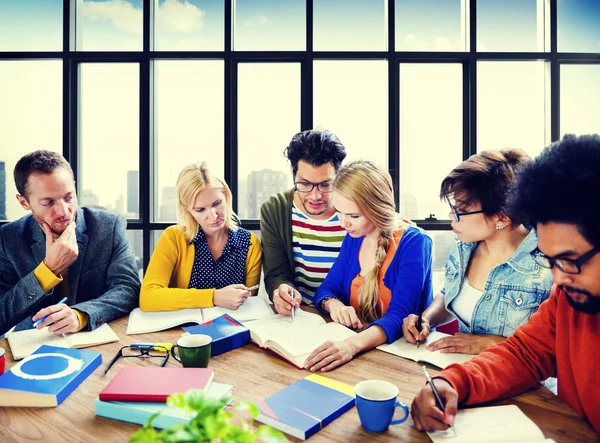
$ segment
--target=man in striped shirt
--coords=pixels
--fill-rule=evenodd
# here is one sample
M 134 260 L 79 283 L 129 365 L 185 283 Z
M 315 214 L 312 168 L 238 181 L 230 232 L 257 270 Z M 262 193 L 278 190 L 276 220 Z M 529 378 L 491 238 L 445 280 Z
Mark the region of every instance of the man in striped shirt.
M 314 292 L 324 279 L 338 255 L 345 233 L 339 222 L 335 209 L 331 204 L 333 180 L 346 155 L 345 148 L 334 134 L 325 130 L 307 130 L 295 135 L 284 152 L 290 162 L 295 186 L 289 190 L 270 197 L 261 207 L 261 239 L 263 251 L 264 280 L 268 294 L 273 301 L 276 309 L 280 314 L 290 315 L 292 305 L 297 307 L 302 300 L 306 303 L 312 303 Z

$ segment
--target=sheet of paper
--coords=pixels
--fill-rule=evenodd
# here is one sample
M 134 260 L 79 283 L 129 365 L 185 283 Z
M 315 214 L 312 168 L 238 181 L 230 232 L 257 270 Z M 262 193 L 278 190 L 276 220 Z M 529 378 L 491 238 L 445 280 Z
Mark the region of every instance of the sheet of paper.
M 243 305 L 236 310 L 227 309 L 222 307 L 205 308 L 202 310 L 204 322 L 209 321 L 222 315 L 227 314 L 241 323 L 260 319 L 270 317 L 275 315 L 272 309 L 268 303 L 263 297 L 253 296 L 247 299 Z
M 80 332 L 72 334 L 65 334 L 64 336 L 71 347 L 84 347 L 120 341 L 118 337 L 109 325 L 105 323 L 101 326 L 93 331 L 85 332 Z
M 278 337 L 288 332 L 295 334 L 301 335 L 311 328 L 325 323 L 322 317 L 316 314 L 308 313 L 298 309 L 293 323 L 290 316 L 274 315 L 264 319 L 246 322 L 244 324 L 251 332 L 253 339 L 260 343 L 264 343 L 270 338 Z M 257 336 L 260 340 L 255 340 Z
M 444 337 L 450 336 L 433 330 L 428 337 L 426 342 L 421 344 L 419 348 L 412 344 L 407 342 L 403 337 L 392 343 L 378 346 L 377 349 L 402 357 L 417 361 L 427 362 L 443 369 L 447 366 L 454 363 L 463 363 L 474 357 L 473 355 L 461 354 L 455 354 L 443 353 L 439 351 L 430 352 L 424 347 L 429 343 L 434 342 Z
M 52 332 L 46 327 L 42 329 L 30 329 L 13 332 L 7 336 L 14 360 L 19 360 L 29 355 L 39 348 L 41 345 L 45 344 L 58 347 L 69 348 L 70 346 L 67 340 L 62 335 L 58 335 Z
M 544 437 L 541 431 L 534 422 L 530 419 L 515 405 L 508 405 L 504 406 L 494 406 L 459 410 L 456 416 L 455 423 L 456 436 L 451 430 L 427 432 L 433 443 L 444 442 L 458 443 L 509 442 L 517 441 L 530 442 L 544 441 Z
M 139 308 L 135 308 L 129 315 L 127 331 L 128 335 L 159 331 L 168 329 L 188 323 L 197 323 L 199 324 L 203 322 L 202 309 L 185 309 L 174 311 L 150 312 L 144 312 Z
M 327 341 L 341 341 L 356 334 L 356 332 L 338 323 L 332 322 L 315 327 L 312 331 L 307 331 L 302 334 L 295 334 L 289 331 L 283 335 L 270 339 L 275 341 L 295 357 L 306 355 L 307 356 L 316 348 Z

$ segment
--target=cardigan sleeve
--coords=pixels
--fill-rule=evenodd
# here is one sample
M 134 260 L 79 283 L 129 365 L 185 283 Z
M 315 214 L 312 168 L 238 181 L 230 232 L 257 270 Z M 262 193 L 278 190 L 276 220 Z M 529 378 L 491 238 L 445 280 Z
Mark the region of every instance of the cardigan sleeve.
M 313 301 L 314 304 L 321 312 L 326 313 L 320 306 L 322 301 L 327 297 L 334 297 L 340 299 L 346 306 L 349 302 L 349 293 L 343 290 L 347 279 L 347 274 L 352 267 L 350 262 L 354 259 L 356 262 L 358 258 L 352 253 L 355 248 L 353 246 L 355 240 L 347 234 L 342 243 L 339 254 L 324 280 L 317 289 Z
M 260 243 L 256 235 L 251 233 L 251 244 L 248 251 L 245 266 L 245 286 L 250 287 L 260 283 L 261 271 L 262 251 Z M 252 293 L 257 294 L 257 289 Z
M 376 325 L 382 328 L 388 337 L 386 343 L 390 343 L 398 339 L 402 334 L 402 327 L 403 319 L 409 315 L 418 313 L 421 297 L 425 297 L 425 308 L 430 304 L 432 297 L 431 277 L 432 255 L 432 240 L 426 233 L 415 227 L 408 227 L 402 236 L 393 261 L 397 262 L 388 268 L 385 280 L 392 282 L 390 303 L 388 309 L 382 318 L 372 323 L 369 327 Z M 395 273 L 394 278 L 387 278 L 390 271 Z
M 144 278 L 140 294 L 140 307 L 142 311 L 167 311 L 188 308 L 201 308 L 213 306 L 213 299 L 214 289 L 174 288 L 169 287 L 172 276 L 182 256 L 181 248 L 185 247 L 185 243 L 177 240 L 175 228 L 167 228 L 160 237 L 150 261 Z

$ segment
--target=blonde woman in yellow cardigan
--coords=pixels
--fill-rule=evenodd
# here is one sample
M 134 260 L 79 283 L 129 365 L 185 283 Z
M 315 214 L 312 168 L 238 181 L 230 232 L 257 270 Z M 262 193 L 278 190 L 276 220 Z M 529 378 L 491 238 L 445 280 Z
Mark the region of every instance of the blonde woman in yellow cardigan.
M 211 174 L 205 162 L 184 167 L 177 180 L 178 208 L 178 224 L 167 228 L 161 236 L 156 246 L 145 275 L 140 294 L 140 308 L 144 311 L 161 311 L 218 306 L 234 310 L 240 307 L 251 294 L 248 288 L 258 284 L 260 279 L 262 253 L 259 240 L 254 234 L 236 225 L 237 218 L 232 209 L 231 191 L 225 181 Z

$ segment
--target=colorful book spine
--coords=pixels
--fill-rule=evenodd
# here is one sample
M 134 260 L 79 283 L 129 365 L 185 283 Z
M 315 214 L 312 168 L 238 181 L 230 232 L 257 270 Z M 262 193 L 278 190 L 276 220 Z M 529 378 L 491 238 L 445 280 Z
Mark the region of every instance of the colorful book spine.
M 199 325 L 184 327 L 185 330 L 191 334 L 203 334 L 211 336 L 213 340 L 211 346 L 211 355 L 212 357 L 246 345 L 250 342 L 250 331 L 244 326 L 236 320 L 227 314 L 225 314 L 212 320 Z

